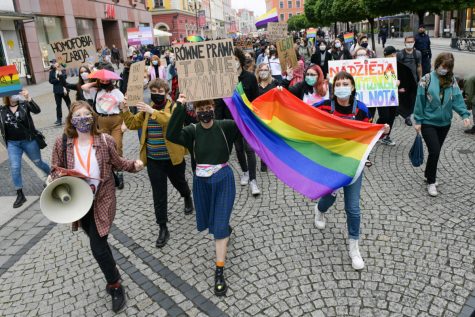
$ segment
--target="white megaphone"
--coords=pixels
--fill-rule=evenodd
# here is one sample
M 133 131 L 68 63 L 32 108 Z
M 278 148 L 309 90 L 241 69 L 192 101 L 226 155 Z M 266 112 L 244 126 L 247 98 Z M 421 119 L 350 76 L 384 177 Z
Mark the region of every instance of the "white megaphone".
M 55 180 L 48 185 L 43 191 L 40 198 L 40 208 L 45 217 L 54 222 L 62 224 L 75 222 L 85 216 L 92 206 L 93 200 L 93 193 L 88 183 L 81 178 L 69 176 L 65 176 Z

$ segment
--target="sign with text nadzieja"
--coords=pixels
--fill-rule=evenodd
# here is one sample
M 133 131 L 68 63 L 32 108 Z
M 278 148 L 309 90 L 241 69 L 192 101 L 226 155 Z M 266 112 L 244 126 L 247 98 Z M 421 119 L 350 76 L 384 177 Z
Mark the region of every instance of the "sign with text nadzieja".
M 212 99 L 231 97 L 238 81 L 239 74 L 234 55 L 233 39 L 226 40 L 209 41 L 203 42 L 182 44 L 173 46 L 176 62 L 180 92 L 186 95 L 188 102 Z

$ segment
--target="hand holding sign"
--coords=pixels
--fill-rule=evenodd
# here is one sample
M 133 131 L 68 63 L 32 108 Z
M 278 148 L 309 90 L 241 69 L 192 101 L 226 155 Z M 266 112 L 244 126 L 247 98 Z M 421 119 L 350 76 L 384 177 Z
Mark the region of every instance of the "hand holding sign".
M 138 111 L 147 113 L 152 114 L 154 111 L 154 109 L 149 105 L 143 102 L 138 102 L 136 105 Z

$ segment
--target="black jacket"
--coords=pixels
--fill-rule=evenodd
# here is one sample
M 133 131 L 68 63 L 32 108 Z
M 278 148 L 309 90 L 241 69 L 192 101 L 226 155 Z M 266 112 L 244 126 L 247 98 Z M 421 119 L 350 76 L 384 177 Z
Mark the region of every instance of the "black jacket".
M 38 114 L 42 111 L 37 104 L 32 100 L 28 102 L 26 101 L 19 104 L 17 111 L 19 115 L 18 119 L 23 126 L 26 127 L 29 132 L 33 132 L 36 130 L 33 120 L 30 113 Z M 0 106 L 0 131 L 4 142 L 7 144 L 8 137 L 6 134 L 6 130 L 5 125 L 7 109 L 8 106 Z M 30 141 L 32 137 L 30 133 Z
M 258 84 L 255 75 L 247 71 L 243 70 L 241 74 L 239 76 L 238 81 L 242 83 L 243 89 L 247 97 L 251 102 L 258 97 Z
M 123 71 L 120 76 L 122 79 L 119 83 L 119 89 L 124 95 L 127 91 L 127 88 L 129 76 L 130 68 L 124 68 Z
M 288 88 L 289 91 L 298 98 L 302 100 L 303 100 L 304 94 L 313 92 L 313 87 L 308 85 L 305 81 L 303 81 L 298 83 L 293 86 Z
M 60 75 L 56 76 L 56 70 L 55 68 L 51 68 L 49 75 L 49 83 L 53 85 L 53 93 L 56 94 L 64 94 L 64 87 L 66 84 L 66 75 L 63 71 Z
M 87 101 L 86 100 L 84 96 L 83 91 L 80 86 L 79 83 L 73 84 L 68 83 L 66 82 L 64 86 L 66 88 L 69 90 L 72 90 L 77 91 L 76 97 L 76 101 L 77 100 Z
M 324 77 L 325 78 L 326 78 L 328 71 L 328 61 L 331 60 L 332 60 L 332 56 L 330 52 L 326 51 L 325 52 L 325 58 L 323 66 L 321 64 L 321 54 L 320 50 L 318 50 L 312 55 L 311 59 L 311 63 L 314 64 L 319 65 L 322 70 Z

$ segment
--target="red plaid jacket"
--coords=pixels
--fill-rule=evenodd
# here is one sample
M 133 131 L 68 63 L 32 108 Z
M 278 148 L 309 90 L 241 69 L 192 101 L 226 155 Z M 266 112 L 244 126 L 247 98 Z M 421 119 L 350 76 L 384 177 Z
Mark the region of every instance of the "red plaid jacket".
M 112 167 L 117 170 L 123 170 L 129 172 L 136 172 L 134 164 L 135 160 L 127 160 L 119 156 L 117 152 L 115 143 L 113 138 L 106 134 L 94 136 L 93 145 L 96 151 L 96 158 L 99 164 L 101 181 L 96 192 L 93 206 L 94 214 L 94 218 L 99 235 L 102 237 L 108 234 L 116 213 L 116 207 L 115 184 L 112 172 Z M 56 139 L 52 153 L 52 170 L 51 174 L 53 179 L 59 176 L 55 171 L 55 167 L 63 167 L 69 169 L 74 169 L 74 151 L 73 138 L 68 138 L 66 148 L 67 156 L 67 162 L 65 165 L 63 151 L 62 136 Z M 73 231 L 76 231 L 80 225 L 79 221 L 72 224 Z

